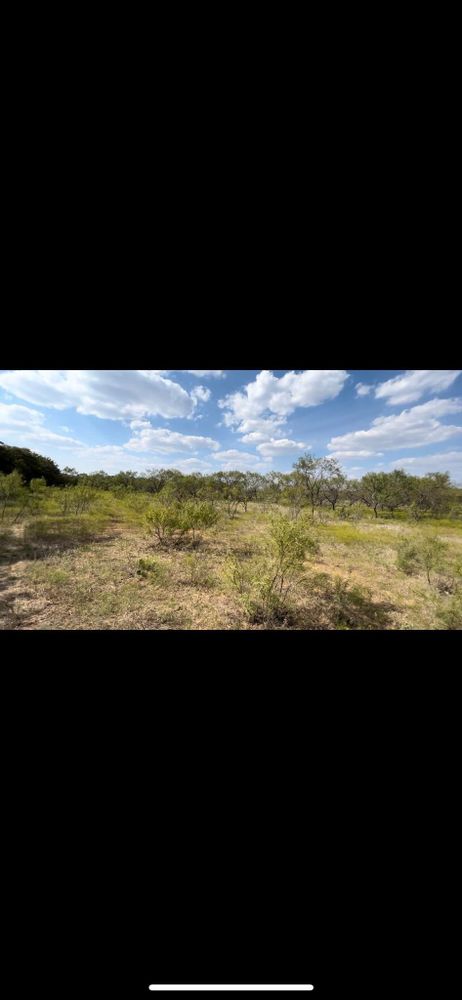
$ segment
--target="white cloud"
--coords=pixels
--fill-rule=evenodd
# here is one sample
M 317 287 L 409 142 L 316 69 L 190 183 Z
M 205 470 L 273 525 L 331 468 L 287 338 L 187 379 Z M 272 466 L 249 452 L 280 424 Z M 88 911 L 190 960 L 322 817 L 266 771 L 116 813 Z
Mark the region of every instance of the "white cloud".
M 202 386 L 198 386 L 192 390 L 191 395 L 198 403 L 202 402 L 205 403 L 209 401 L 212 395 L 211 390 Z
M 148 415 L 166 418 L 185 418 L 191 416 L 198 401 L 176 382 L 163 377 L 155 370 L 15 370 L 0 373 L 0 387 L 17 397 L 31 403 L 61 410 L 75 407 L 79 413 L 114 420 L 140 417 Z
M 330 458 L 342 460 L 350 458 L 361 458 L 380 457 L 384 453 L 365 449 L 359 450 L 354 449 L 350 450 L 342 450 L 335 452 L 336 451 L 331 452 L 329 456 Z
M 218 450 L 220 446 L 217 441 L 209 437 L 193 435 L 187 435 L 164 428 L 153 428 L 148 421 L 133 421 L 130 428 L 135 432 L 134 436 L 125 446 L 128 450 L 141 451 L 148 451 L 168 454 L 185 451 L 195 451 L 203 449 Z
M 433 472 L 449 472 L 455 482 L 462 483 L 462 450 L 454 450 L 445 452 L 421 456 L 399 458 L 388 464 L 390 469 L 403 469 L 409 473 L 421 476 Z
M 303 442 L 299 442 L 285 438 L 283 439 L 274 439 L 273 439 L 257 445 L 257 449 L 264 458 L 273 458 L 281 455 L 285 455 L 297 452 L 306 452 L 311 446 L 307 445 Z
M 181 370 L 200 378 L 205 377 L 220 378 L 226 378 L 225 370 Z
M 437 393 L 444 391 L 450 388 L 462 372 L 462 370 L 409 370 L 402 375 L 386 381 L 376 387 L 376 398 L 386 398 L 388 405 L 398 405 L 417 401 L 426 394 Z
M 78 440 L 52 432 L 45 427 L 45 415 L 39 411 L 21 405 L 0 403 L 0 439 L 7 443 L 21 447 L 35 446 L 47 443 L 73 445 L 81 445 Z
M 266 414 L 275 415 L 280 426 L 298 407 L 312 407 L 336 398 L 340 393 L 349 375 L 345 370 L 309 370 L 298 373 L 291 371 L 278 379 L 271 371 L 263 370 L 257 376 L 254 382 L 249 384 L 242 390 L 229 395 L 218 404 L 225 410 L 224 422 L 228 426 L 238 426 L 240 433 L 245 434 L 259 430 L 249 425 L 250 421 L 258 420 Z
M 327 448 L 338 457 L 344 455 L 351 457 L 355 456 L 364 457 L 365 452 L 373 455 L 383 451 L 405 448 L 423 447 L 437 442 L 441 442 L 462 433 L 462 426 L 445 425 L 440 422 L 439 417 L 462 412 L 462 399 L 436 399 L 404 411 L 399 414 L 375 419 L 369 429 L 352 432 L 332 439 Z
M 227 377 L 224 370 L 155 370 L 158 375 L 166 375 L 180 373 L 190 374 L 199 378 L 206 378 L 210 377 L 219 379 Z
M 371 392 L 374 386 L 365 384 L 360 382 L 356 384 L 356 393 L 358 397 L 363 397 L 368 396 Z
M 239 451 L 234 449 L 229 449 L 216 453 L 213 457 L 214 461 L 218 462 L 220 466 L 223 470 L 230 471 L 238 470 L 243 471 L 247 469 L 267 470 L 267 463 L 262 460 L 261 456 L 252 453 Z
M 280 428 L 286 425 L 287 421 L 286 417 L 282 417 L 270 416 L 272 417 L 253 419 L 246 419 L 241 422 L 238 429 L 238 434 L 243 435 L 241 439 L 243 443 L 250 444 L 264 443 L 280 432 Z M 228 419 L 226 423 L 228 427 L 230 423 Z

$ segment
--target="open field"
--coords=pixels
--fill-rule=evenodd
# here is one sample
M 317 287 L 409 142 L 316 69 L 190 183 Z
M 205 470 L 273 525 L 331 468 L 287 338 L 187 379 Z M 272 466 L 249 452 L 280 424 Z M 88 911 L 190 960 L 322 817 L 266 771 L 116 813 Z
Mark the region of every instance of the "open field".
M 399 516 L 375 518 L 366 512 L 353 522 L 323 511 L 308 522 L 317 546 L 294 581 L 284 613 L 269 621 L 250 615 L 230 577 L 230 564 L 258 574 L 258 559 L 268 551 L 271 513 L 277 510 L 268 505 L 250 504 L 247 513 L 241 508 L 233 518 L 221 507 L 219 523 L 193 540 L 189 535 L 174 545 L 162 546 L 147 526 L 146 515 L 151 499 L 143 495 L 122 501 L 106 493 L 91 512 L 72 516 L 51 508 L 18 524 L 0 525 L 0 630 L 260 630 L 264 628 L 326 630 L 414 630 L 462 627 L 448 623 L 447 611 L 457 599 L 462 552 L 462 521 L 453 519 L 414 521 Z M 437 536 L 446 546 L 443 563 L 432 571 L 430 583 L 423 572 L 407 575 L 397 565 L 397 549 L 403 539 L 420 540 Z

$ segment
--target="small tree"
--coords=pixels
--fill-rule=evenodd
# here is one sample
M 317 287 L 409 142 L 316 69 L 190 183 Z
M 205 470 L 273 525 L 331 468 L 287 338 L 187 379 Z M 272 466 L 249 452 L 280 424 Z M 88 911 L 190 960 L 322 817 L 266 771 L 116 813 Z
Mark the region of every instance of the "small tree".
M 155 533 L 161 545 L 178 540 L 186 534 L 188 528 L 185 524 L 185 520 L 180 503 L 175 503 L 167 504 L 160 501 L 155 501 L 147 513 L 146 519 L 149 530 Z
M 447 545 L 437 538 L 429 538 L 424 540 L 421 546 L 420 555 L 421 561 L 427 577 L 428 583 L 431 584 L 431 572 L 432 572 L 442 567 L 445 553 L 447 549 Z
M 335 512 L 337 505 L 344 497 L 346 481 L 346 477 L 341 474 L 336 474 L 325 481 L 322 491 L 322 497 L 331 507 L 334 513 Z
M 44 478 L 30 480 L 31 481 L 29 485 L 30 497 L 30 505 L 31 513 L 34 515 L 39 512 L 46 497 L 47 491 L 47 484 Z
M 318 545 L 305 521 L 290 521 L 282 515 L 273 515 L 270 520 L 270 535 L 274 565 L 274 584 L 280 596 L 287 596 L 296 579 L 302 570 L 308 552 L 312 555 L 318 551 Z
M 301 485 L 305 495 L 305 502 L 311 507 L 312 517 L 317 507 L 322 505 L 325 487 L 329 481 L 343 479 L 342 469 L 336 460 L 327 458 L 318 458 L 307 454 L 294 465 L 294 476 L 297 483 Z
M 227 561 L 226 572 L 229 581 L 238 594 L 248 617 L 253 622 L 269 623 L 285 618 L 290 610 L 289 599 L 291 592 L 302 578 L 305 560 L 309 553 L 314 554 L 317 550 L 317 544 L 306 522 L 290 520 L 281 514 L 272 516 L 270 523 L 270 543 L 266 554 L 250 561 L 240 559 L 235 557 Z
M 7 476 L 0 472 L 0 518 L 2 521 L 5 519 L 7 508 L 19 505 L 19 513 L 14 520 L 18 520 L 24 509 L 27 502 L 23 480 L 19 472 L 15 470 Z
M 203 501 L 188 501 L 182 508 L 182 514 L 184 526 L 186 531 L 192 531 L 192 537 L 194 542 L 196 539 L 196 532 L 209 530 L 216 525 L 219 519 L 219 513 L 211 502 Z
M 391 490 L 387 475 L 384 473 L 375 473 L 371 472 L 364 476 L 358 485 L 358 498 L 368 507 L 373 510 L 376 518 L 378 518 L 378 509 L 386 506 L 389 500 Z
M 398 567 L 404 572 L 410 575 L 420 572 L 425 572 L 429 584 L 431 584 L 431 573 L 436 570 L 442 568 L 444 560 L 444 556 L 447 550 L 447 545 L 437 538 L 421 538 L 416 540 L 406 539 L 398 548 Z

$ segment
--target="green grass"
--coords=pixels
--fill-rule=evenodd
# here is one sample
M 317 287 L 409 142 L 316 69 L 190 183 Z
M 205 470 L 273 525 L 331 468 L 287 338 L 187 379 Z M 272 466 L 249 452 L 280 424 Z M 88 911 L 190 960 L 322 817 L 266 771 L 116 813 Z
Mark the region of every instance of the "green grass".
M 11 530 L 0 529 L 4 539 L 0 566 L 5 626 L 62 629 L 263 629 L 268 621 L 246 613 L 239 593 L 228 584 L 226 568 L 233 558 L 238 560 L 245 578 L 268 554 L 272 508 L 240 511 L 234 520 L 226 516 L 194 547 L 188 543 L 179 548 L 163 549 L 145 531 L 145 513 L 152 500 L 148 495 L 118 498 L 107 494 L 98 497 L 92 510 L 80 516 L 66 516 L 51 509 L 56 499 L 47 499 L 47 509 Z M 289 593 L 290 613 L 273 617 L 272 627 L 287 629 L 429 629 L 460 628 L 460 595 L 462 588 L 462 523 L 451 519 L 414 521 L 397 518 L 346 521 L 327 512 L 321 524 L 317 518 L 310 526 L 319 543 L 319 551 L 306 561 L 301 578 Z M 432 575 L 431 586 L 420 572 L 411 577 L 400 571 L 397 560 L 398 548 L 406 538 L 412 542 L 437 536 L 445 542 L 444 565 Z
M 348 523 L 342 524 L 335 524 L 331 523 L 327 525 L 317 525 L 321 540 L 331 540 L 339 543 L 345 545 L 363 544 L 365 540 L 364 534 L 359 528 Z

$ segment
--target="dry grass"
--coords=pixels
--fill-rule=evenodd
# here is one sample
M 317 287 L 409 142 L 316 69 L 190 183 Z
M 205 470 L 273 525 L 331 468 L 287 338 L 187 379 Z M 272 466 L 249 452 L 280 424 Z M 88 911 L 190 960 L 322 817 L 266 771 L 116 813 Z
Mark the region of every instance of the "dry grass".
M 246 621 L 240 602 L 227 581 L 225 567 L 230 555 L 249 560 L 263 550 L 268 540 L 268 513 L 257 508 L 232 520 L 225 517 L 195 549 L 189 542 L 172 549 L 162 549 L 145 533 L 142 518 L 113 512 L 90 537 L 87 530 L 64 534 L 49 525 L 41 542 L 35 525 L 19 527 L 0 537 L 0 629 L 103 630 L 227 630 L 264 628 Z M 351 523 L 328 519 L 317 527 L 321 553 L 307 563 L 304 579 L 291 596 L 291 613 L 278 627 L 302 629 L 398 629 L 413 630 L 442 628 L 441 612 L 451 598 L 451 572 L 462 555 L 462 526 L 456 522 L 423 524 L 362 521 Z M 397 544 L 404 538 L 437 533 L 448 545 L 448 565 L 430 587 L 423 576 L 408 577 L 397 569 Z

